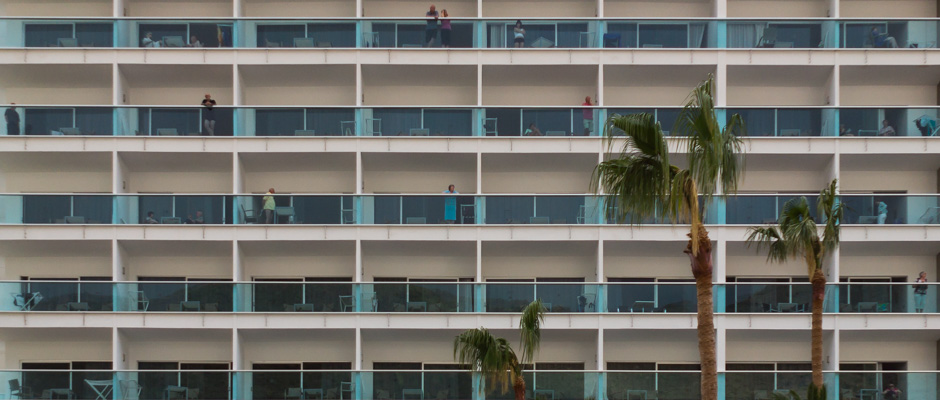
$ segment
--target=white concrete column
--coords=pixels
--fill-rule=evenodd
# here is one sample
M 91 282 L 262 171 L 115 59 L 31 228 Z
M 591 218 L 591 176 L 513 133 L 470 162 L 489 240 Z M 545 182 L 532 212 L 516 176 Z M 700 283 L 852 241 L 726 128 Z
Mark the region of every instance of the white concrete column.
M 362 340 L 362 335 L 361 328 L 357 327 L 355 329 L 355 362 L 353 368 L 357 371 L 361 371 L 363 368 L 363 363 Z
M 476 159 L 476 184 L 475 193 L 479 195 L 483 193 L 482 190 L 482 153 L 478 151 Z
M 839 18 L 840 16 L 840 0 L 828 0 L 829 11 L 827 16 L 831 18 Z
M 604 348 L 605 332 L 603 328 L 598 328 L 597 335 L 596 369 L 601 372 L 606 371 L 606 365 L 604 353 Z
M 483 103 L 483 65 L 478 63 L 477 68 L 477 105 L 482 107 Z
M 238 64 L 232 64 L 233 74 L 233 91 L 232 95 L 233 101 L 232 106 L 240 106 L 244 104 L 243 91 L 243 84 L 239 66 Z
M 833 68 L 831 76 L 831 80 L 829 88 L 829 92 L 827 105 L 837 107 L 841 105 L 840 94 L 840 74 L 840 67 L 837 63 Z
M 356 64 L 356 101 L 355 106 L 362 106 L 364 102 L 363 101 L 364 93 L 363 95 L 362 72 L 362 64 Z M 358 2 L 362 0 L 357 0 Z
M 601 282 L 606 282 L 605 274 L 604 261 L 604 239 L 599 239 L 597 245 L 597 249 L 596 256 L 597 254 L 596 264 L 596 282 L 603 283 Z
M 112 243 L 112 276 L 114 281 L 127 281 L 127 273 L 124 262 L 126 255 L 118 240 L 113 238 Z
M 125 82 L 122 75 L 118 63 L 112 64 L 112 105 L 121 105 L 126 104 L 125 89 Z
M 835 328 L 831 330 L 823 330 L 823 370 L 827 372 L 834 371 L 832 372 L 839 371 L 840 347 L 839 341 L 840 337 L 839 328 Z
M 477 239 L 476 244 L 476 263 L 475 282 L 483 282 L 482 271 L 482 240 Z
M 355 17 L 360 17 L 364 16 L 363 4 L 363 0 L 355 0 L 356 4 Z
M 728 91 L 727 88 L 728 84 L 727 69 L 727 65 L 723 53 L 718 55 L 719 60 L 716 66 L 715 79 L 715 107 L 725 107 L 728 103 L 727 95 Z
M 362 244 L 361 239 L 356 239 L 355 246 L 355 269 L 354 282 L 359 283 L 363 281 L 363 277 L 362 248 Z
M 113 0 L 113 17 L 119 17 L 126 16 L 125 13 L 125 0 Z
M 129 369 L 128 366 L 126 353 L 123 335 L 118 327 L 112 327 L 112 370 L 125 370 Z
M 232 153 L 233 167 L 233 179 L 232 194 L 238 194 L 245 193 L 244 176 L 244 167 L 240 159 L 240 153 L 236 151 Z
M 483 18 L 483 0 L 477 0 L 477 17 L 479 18 Z
M 129 185 L 126 174 L 126 167 L 118 152 L 113 150 L 112 155 L 112 193 L 127 193 L 127 189 Z
M 232 276 L 234 282 L 245 281 L 250 280 L 244 275 L 244 271 L 242 259 L 242 253 L 237 239 L 232 241 L 232 255 L 233 259 L 232 266 Z
M 721 373 L 726 371 L 727 355 L 727 330 L 721 326 L 716 326 L 716 362 L 717 372 Z
M 598 106 L 604 106 L 604 64 L 602 63 L 598 65 L 597 84 L 595 96 L 595 104 Z
M 605 0 L 597 0 L 596 11 L 596 16 L 599 18 L 603 18 L 605 14 L 604 3 Z
M 232 12 L 233 17 L 238 18 L 243 17 L 243 0 L 233 0 L 233 14 Z
M 356 151 L 356 164 L 355 168 L 356 174 L 355 195 L 359 195 L 363 194 L 364 184 L 362 155 L 361 151 Z
M 244 364 L 240 334 L 239 330 L 236 328 L 232 330 L 232 366 L 233 370 L 244 370 L 246 369 Z
M 713 283 L 725 283 L 727 278 L 727 239 L 723 236 L 725 236 L 721 230 L 717 230 L 718 235 L 717 236 L 713 249 Z
M 718 18 L 726 18 L 728 15 L 727 6 L 728 8 L 728 0 L 715 0 L 714 7 L 714 16 Z

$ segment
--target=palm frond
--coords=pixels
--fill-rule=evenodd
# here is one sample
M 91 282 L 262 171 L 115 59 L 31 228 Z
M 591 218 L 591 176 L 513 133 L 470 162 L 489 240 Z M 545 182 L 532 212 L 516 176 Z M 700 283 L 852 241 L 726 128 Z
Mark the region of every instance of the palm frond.
M 520 362 L 522 364 L 530 363 L 534 360 L 534 356 L 540 347 L 541 333 L 540 327 L 544 320 L 545 307 L 540 299 L 536 299 L 525 307 L 519 321 L 520 331 L 520 347 L 522 355 Z
M 688 138 L 686 142 L 689 161 L 689 168 L 707 207 L 710 199 L 720 188 L 722 193 L 732 193 L 736 192 L 741 169 L 740 155 L 743 151 L 743 146 L 738 134 L 744 134 L 745 126 L 742 118 L 736 114 L 730 118 L 726 127 L 722 130 L 715 114 L 713 94 L 714 77 L 710 74 L 707 79 L 699 84 L 691 93 L 676 122 L 676 130 Z
M 469 365 L 471 370 L 478 371 L 493 382 L 504 393 L 508 390 L 519 369 L 519 364 L 517 356 L 509 344 L 505 339 L 493 336 L 487 329 L 481 327 L 476 329 L 468 330 L 457 336 L 454 341 L 454 357 L 459 364 Z M 480 387 L 481 393 L 484 387 Z
M 812 277 L 816 269 L 821 268 L 818 256 L 819 240 L 817 225 L 811 215 L 807 199 L 803 197 L 791 199 L 785 203 L 778 223 L 783 237 L 788 243 L 789 255 L 795 257 L 804 257 L 807 261 L 807 276 Z
M 767 261 L 770 262 L 782 263 L 786 262 L 790 254 L 788 247 L 788 243 L 782 236 L 777 226 L 768 226 L 764 227 L 752 227 L 748 228 L 748 235 L 746 241 L 748 248 L 755 244 L 758 254 L 765 248 L 767 249 Z
M 608 136 L 614 128 L 623 130 L 627 139 L 617 158 L 602 162 L 595 167 L 591 182 L 591 190 L 596 193 L 604 192 L 609 195 L 606 202 L 607 213 L 619 222 L 637 223 L 645 218 L 655 215 L 658 203 L 667 195 L 671 168 L 668 159 L 668 148 L 660 127 L 649 114 L 634 114 L 625 116 L 615 115 L 608 120 Z
M 837 179 L 834 179 L 829 186 L 820 192 L 817 203 L 818 215 L 826 217 L 826 224 L 823 231 L 822 244 L 822 251 L 829 254 L 839 244 L 840 238 L 840 225 L 844 215 L 845 207 L 844 203 L 840 202 L 837 196 Z M 820 259 L 825 255 L 821 254 Z

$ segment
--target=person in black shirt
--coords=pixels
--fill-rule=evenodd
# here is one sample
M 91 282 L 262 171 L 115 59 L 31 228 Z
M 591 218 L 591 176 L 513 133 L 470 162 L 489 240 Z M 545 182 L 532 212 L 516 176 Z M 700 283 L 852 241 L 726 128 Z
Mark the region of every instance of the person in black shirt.
M 7 125 L 7 135 L 20 135 L 20 118 L 18 114 L 15 109 L 15 103 L 11 103 L 11 106 L 6 110 L 4 114 Z
M 208 135 L 214 136 L 214 131 L 216 122 L 215 115 L 214 106 L 216 105 L 216 101 L 211 98 L 210 94 L 206 94 L 202 102 L 202 106 L 204 106 L 203 115 L 203 126 Z

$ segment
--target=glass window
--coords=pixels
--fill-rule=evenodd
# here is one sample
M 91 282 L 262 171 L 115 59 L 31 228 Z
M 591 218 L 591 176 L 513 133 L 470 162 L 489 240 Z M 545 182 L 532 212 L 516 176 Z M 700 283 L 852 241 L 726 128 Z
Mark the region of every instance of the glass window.
M 23 197 L 23 208 L 24 206 L 23 221 L 26 224 L 35 224 L 64 223 L 64 217 L 72 215 L 71 206 L 71 196 L 43 195 L 28 195 Z
M 472 132 L 472 110 L 424 110 L 424 128 L 429 130 L 429 134 L 433 136 L 471 136 Z
M 519 109 L 501 108 L 491 108 L 485 110 L 485 116 L 487 120 L 495 119 L 495 124 L 491 121 L 487 121 L 485 128 L 487 136 L 520 136 L 522 132 L 520 129 L 521 125 L 521 114 Z
M 201 131 L 201 110 L 197 109 L 141 109 L 145 112 L 150 111 L 149 126 L 141 126 L 140 132 L 147 132 L 151 135 L 157 135 L 160 129 L 170 130 L 175 129 L 177 135 L 183 136 L 188 135 L 198 135 Z M 148 122 L 148 119 L 140 118 L 141 124 Z M 222 111 L 217 109 L 216 111 Z
M 726 112 L 726 122 L 732 115 L 736 114 L 740 115 L 746 127 L 747 132 L 747 136 L 774 136 L 776 131 L 775 118 L 775 109 L 728 109 Z
M 811 48 L 819 46 L 821 39 L 821 25 L 817 24 L 770 24 L 769 27 L 776 28 L 777 33 L 775 47 Z
M 412 129 L 421 129 L 421 109 L 391 108 L 389 109 L 373 109 L 373 118 L 381 120 L 381 136 L 409 136 Z
M 82 135 L 113 135 L 113 110 L 109 108 L 77 108 L 75 111 L 75 127 L 77 127 Z
M 635 23 L 616 23 L 612 22 L 607 25 L 607 34 L 605 34 L 604 43 L 604 47 L 623 47 L 632 48 L 637 47 L 637 29 L 638 25 Z
M 522 119 L 525 128 L 534 123 L 543 134 L 547 136 L 550 131 L 564 132 L 565 136 L 570 135 L 572 126 L 572 113 L 570 109 L 544 109 L 542 110 L 523 110 Z
M 70 128 L 75 126 L 74 115 L 74 109 L 68 108 L 25 108 L 25 134 L 30 135 L 51 135 L 53 131 L 61 133 L 62 128 Z
M 587 34 L 583 39 L 581 33 L 589 31 L 587 23 L 559 23 L 557 26 L 557 33 L 558 41 L 555 47 L 568 48 L 593 47 L 594 42 L 590 42 Z
M 306 34 L 304 25 L 257 25 L 257 47 L 294 47 L 294 38 L 304 38 Z
M 256 112 L 256 127 L 255 136 L 294 136 L 297 130 L 305 130 L 304 123 L 304 110 L 300 109 L 258 109 Z
M 52 47 L 59 46 L 59 38 L 69 39 L 74 38 L 73 33 L 74 28 L 73 24 L 34 24 L 30 23 L 25 25 L 25 47 Z
M 341 109 L 337 108 L 333 109 L 328 108 L 326 109 L 306 109 L 306 116 L 307 124 L 306 129 L 311 129 L 315 130 L 318 136 L 345 136 L 355 135 L 352 127 L 345 127 L 351 131 L 347 132 L 342 132 L 343 126 L 342 122 L 347 121 L 355 121 L 355 111 L 352 109 Z
M 656 47 L 669 48 L 683 48 L 688 47 L 688 26 L 684 24 L 640 24 L 639 29 L 639 47 L 658 48 Z
M 320 47 L 335 47 L 354 48 L 356 44 L 356 25 L 353 23 L 316 23 L 316 24 L 307 24 L 308 36 L 315 40 L 315 46 Z
M 110 23 L 75 23 L 76 38 L 80 47 L 113 47 L 113 25 Z

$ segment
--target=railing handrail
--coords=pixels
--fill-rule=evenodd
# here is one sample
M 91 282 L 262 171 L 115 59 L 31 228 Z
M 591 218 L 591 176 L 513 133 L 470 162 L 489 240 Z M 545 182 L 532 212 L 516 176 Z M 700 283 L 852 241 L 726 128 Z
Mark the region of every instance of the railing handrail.
M 685 282 L 528 282 L 524 281 L 514 282 L 464 282 L 442 281 L 377 282 L 372 281 L 364 282 L 340 281 L 257 281 L 205 280 L 193 281 L 123 281 L 83 280 L 63 278 L 49 280 L 45 279 L 27 280 L 0 280 L 0 284 L 48 284 L 52 283 L 73 284 L 122 284 L 126 285 L 141 284 L 175 284 L 198 285 L 207 284 L 230 285 L 259 285 L 282 284 L 305 285 L 373 285 L 377 286 L 424 285 L 442 285 L 463 286 L 476 285 L 491 286 L 514 285 L 556 286 L 695 286 L 695 281 Z M 872 286 L 940 286 L 940 282 L 826 282 L 827 286 L 845 286 L 849 285 Z M 811 282 L 714 282 L 715 286 L 752 286 L 756 285 L 769 286 L 811 286 Z
M 597 22 L 614 21 L 685 21 L 718 22 L 724 21 L 741 22 L 778 21 L 785 22 L 868 22 L 915 21 L 940 22 L 940 18 L 912 17 L 758 17 L 608 17 L 540 17 L 519 16 L 515 17 L 471 17 L 450 16 L 443 18 L 453 21 L 500 22 L 512 23 L 521 19 L 524 23 L 559 21 Z M 177 21 L 190 22 L 211 21 L 230 22 L 245 21 L 254 22 L 275 21 L 279 22 L 344 21 L 403 21 L 426 22 L 430 18 L 416 15 L 407 17 L 397 16 L 372 16 L 350 17 L 346 16 L 326 17 L 204 17 L 129 16 L 0 16 L 0 20 L 71 21 Z

